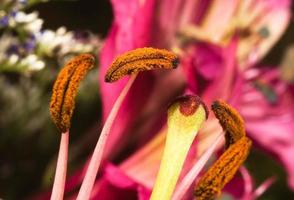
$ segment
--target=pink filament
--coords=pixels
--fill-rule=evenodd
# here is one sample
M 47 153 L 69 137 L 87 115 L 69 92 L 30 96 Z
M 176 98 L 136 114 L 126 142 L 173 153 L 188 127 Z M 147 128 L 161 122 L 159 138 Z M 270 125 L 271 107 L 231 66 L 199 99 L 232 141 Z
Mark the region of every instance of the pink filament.
M 132 85 L 137 75 L 132 75 L 134 76 L 131 76 L 126 85 L 123 89 L 115 103 L 104 125 L 97 143 L 95 148 L 91 159 L 85 176 L 77 198 L 77 200 L 86 200 L 90 198 L 91 193 L 101 161 L 103 156 L 103 152 L 107 141 L 107 139 L 113 123 L 121 106 L 123 101 Z
M 68 153 L 69 135 L 69 131 L 66 132 L 61 134 L 61 138 L 59 151 L 55 176 L 52 192 L 51 196 L 51 200 L 61 200 L 63 199 L 64 191 L 65 184 L 67 171 Z
M 275 181 L 277 179 L 274 177 L 270 177 L 272 178 L 269 178 L 260 185 L 254 192 L 254 194 L 253 194 L 256 199 L 262 195 Z

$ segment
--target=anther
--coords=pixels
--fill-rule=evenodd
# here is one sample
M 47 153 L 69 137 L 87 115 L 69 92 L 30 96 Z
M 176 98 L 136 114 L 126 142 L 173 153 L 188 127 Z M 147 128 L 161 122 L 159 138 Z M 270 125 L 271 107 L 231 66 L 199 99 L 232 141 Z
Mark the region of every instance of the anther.
M 78 87 L 81 81 L 89 70 L 94 66 L 95 61 L 93 56 L 89 54 L 81 54 L 71 59 L 64 67 L 60 72 L 55 82 L 53 87 L 53 91 L 50 104 L 50 109 L 51 117 L 53 121 L 61 132 L 65 132 L 69 130 L 71 117 L 72 116 L 75 105 L 74 99 L 77 93 Z
M 139 72 L 144 71 L 156 69 L 173 69 L 177 67 L 179 62 L 178 56 L 172 52 L 162 49 L 157 49 L 149 47 L 139 48 L 125 53 L 117 57 L 108 70 L 105 77 L 105 82 L 112 82 L 116 81 L 120 79 L 126 75 L 135 74 Z
M 229 147 L 222 155 L 205 174 L 201 178 L 198 183 L 194 192 L 194 196 L 199 200 L 212 200 L 221 193 L 222 188 L 232 179 L 239 168 L 246 159 L 249 153 L 251 145 L 251 140 L 245 136 Z
M 227 149 L 229 146 L 237 141 L 246 135 L 244 122 L 242 118 L 236 110 L 232 107 L 223 101 L 221 100 L 217 100 L 215 101 L 214 101 L 211 107 L 216 117 L 219 121 L 220 124 L 226 133 L 225 134 L 226 143 L 225 145 Z

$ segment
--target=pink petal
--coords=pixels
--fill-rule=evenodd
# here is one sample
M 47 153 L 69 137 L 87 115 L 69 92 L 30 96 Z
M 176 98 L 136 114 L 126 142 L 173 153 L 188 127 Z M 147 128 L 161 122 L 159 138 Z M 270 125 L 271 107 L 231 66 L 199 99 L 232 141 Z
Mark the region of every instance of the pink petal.
M 257 52 L 259 59 L 263 58 L 277 41 L 278 41 L 285 31 L 290 21 L 291 13 L 291 0 L 268 0 L 270 1 L 264 0 L 260 0 L 256 3 L 254 0 L 253 3 L 254 3 L 262 5 L 266 7 L 266 12 L 262 14 L 262 18 L 258 24 L 255 26 L 256 30 L 258 26 L 259 30 L 265 27 L 268 29 L 269 33 L 269 37 L 264 40 L 263 41 L 258 48 L 258 52 Z
M 211 44 L 198 44 L 195 48 L 193 56 L 193 61 L 190 66 L 186 64 L 186 72 L 188 79 L 188 86 L 193 92 L 198 94 L 203 91 L 202 97 L 208 105 L 214 100 L 218 98 L 228 99 L 234 82 L 237 71 L 236 58 L 236 52 L 238 43 L 238 39 L 234 39 L 228 46 L 222 48 L 215 46 Z M 205 88 L 196 88 L 197 84 L 196 83 L 202 78 L 210 80 Z M 195 75 L 195 71 L 201 74 L 203 77 Z M 202 85 L 206 83 L 204 82 Z
M 96 182 L 92 195 L 91 199 L 97 199 L 114 200 L 118 199 L 125 200 L 135 199 L 144 200 L 148 200 L 151 193 L 151 191 L 146 188 L 138 183 L 134 181 L 123 173 L 120 169 L 116 168 L 114 165 L 108 164 L 105 169 L 102 179 Z
M 105 120 L 119 94 L 126 83 L 126 78 L 113 84 L 105 83 L 104 78 L 106 71 L 108 67 L 116 56 L 128 50 L 149 45 L 151 40 L 150 37 L 153 30 L 152 23 L 154 9 L 154 0 L 147 1 L 133 0 L 113 0 L 112 2 L 114 13 L 114 21 L 101 53 L 100 60 L 101 62 L 100 75 L 99 79 L 103 106 L 103 120 Z M 139 135 L 135 132 L 138 126 L 142 127 L 140 120 L 144 117 L 144 120 L 149 123 L 148 128 L 144 127 L 144 132 L 147 133 L 152 134 L 156 128 L 154 119 L 161 117 L 162 113 L 158 112 L 155 118 L 150 115 L 158 108 L 154 107 L 148 111 L 144 108 L 148 107 L 147 102 L 155 101 L 157 105 L 161 105 L 161 101 L 157 99 L 154 101 L 151 96 L 154 96 L 156 92 L 153 87 L 155 83 L 159 86 L 161 82 L 155 82 L 158 80 L 163 80 L 162 76 L 156 79 L 154 74 L 149 72 L 140 74 L 128 94 L 117 116 L 110 134 L 109 141 L 106 146 L 105 157 L 114 156 L 116 154 L 128 139 L 128 134 Z M 174 83 L 178 83 L 179 77 L 177 81 L 173 81 L 169 88 L 170 88 L 166 95 L 174 95 L 173 92 L 178 89 L 173 87 Z M 153 120 L 152 122 L 147 120 Z M 148 115 L 147 117 L 143 115 Z
M 229 24 L 233 17 L 235 17 L 235 13 L 237 12 L 238 6 L 241 2 L 242 1 L 236 0 L 232 1 L 212 0 L 210 4 L 210 8 L 206 11 L 206 14 L 202 20 L 201 25 L 200 25 L 203 29 L 206 32 L 210 34 L 212 33 L 213 37 L 212 39 L 213 41 L 217 40 L 224 35 L 227 30 L 228 22 Z
M 240 174 L 237 174 L 225 187 L 223 191 L 224 191 L 229 194 L 233 197 L 235 198 L 233 199 L 241 199 L 241 198 L 244 193 L 244 188 L 245 186 L 242 178 Z
M 275 69 L 263 70 L 258 77 L 266 86 L 272 88 L 271 91 L 266 91 L 275 93 L 274 103 L 258 89 L 254 88 L 250 83 L 244 84 L 243 91 L 238 107 L 246 122 L 246 128 L 249 134 L 261 147 L 275 155 L 282 163 L 285 167 L 288 173 L 289 186 L 294 190 L 294 162 L 293 158 L 294 152 L 294 98 L 293 93 L 288 85 L 280 80 L 279 75 Z
M 138 0 L 113 0 L 112 2 L 114 13 L 114 21 L 103 48 L 100 57 L 100 63 L 101 61 L 99 78 L 103 108 L 103 121 L 105 120 L 119 94 L 126 83 L 126 79 L 114 84 L 105 83 L 104 78 L 106 71 L 116 56 L 126 51 L 139 47 L 145 46 L 149 40 L 148 37 L 148 33 L 150 30 L 151 16 L 153 5 L 153 1 L 147 1 L 143 3 Z M 121 110 L 118 115 L 116 121 L 116 128 L 113 129 L 105 152 L 105 156 L 109 155 L 114 146 L 117 145 L 118 141 L 123 133 L 123 131 L 127 131 L 128 125 L 133 121 L 132 116 L 135 116 L 144 105 L 152 89 L 152 77 L 139 77 L 139 80 L 136 80 L 135 86 L 125 100 L 126 103 L 122 106 Z
M 269 178 L 265 181 L 256 189 L 254 189 L 255 185 L 254 184 L 253 178 L 245 167 L 242 166 L 240 169 L 241 176 L 239 175 L 235 176 L 226 186 L 224 190 L 231 194 L 232 194 L 235 199 L 248 200 L 252 200 L 256 199 L 262 195 L 273 183 L 275 179 L 274 177 Z
M 210 80 L 218 76 L 223 68 L 223 64 L 225 59 L 222 54 L 222 49 L 218 46 L 213 45 L 211 44 L 203 43 L 199 43 L 196 48 L 195 55 L 197 56 L 193 58 L 194 63 L 193 63 L 197 68 L 197 69 L 202 76 Z
M 140 119 L 138 114 L 143 112 L 141 111 L 147 103 L 151 95 L 153 88 L 154 83 L 154 79 L 153 75 L 149 73 L 145 73 L 138 76 L 123 102 L 111 129 L 109 137 L 107 143 L 104 155 L 107 158 L 110 154 L 113 155 L 118 152 L 125 142 L 129 140 L 127 135 L 130 130 L 138 121 Z M 111 100 L 111 96 L 109 96 L 106 91 L 102 96 L 104 102 L 107 102 Z M 111 86 L 107 85 L 107 91 L 109 92 L 114 91 L 111 89 L 112 87 L 117 88 L 116 84 L 112 84 Z M 105 108 L 110 103 L 103 103 Z M 136 134 L 134 131 L 132 134 Z M 106 89 L 106 87 L 103 88 Z

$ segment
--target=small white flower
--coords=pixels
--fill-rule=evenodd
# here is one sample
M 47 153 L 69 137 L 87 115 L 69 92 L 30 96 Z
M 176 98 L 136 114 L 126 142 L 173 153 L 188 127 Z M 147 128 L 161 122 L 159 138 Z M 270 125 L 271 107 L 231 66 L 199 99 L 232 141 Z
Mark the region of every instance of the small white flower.
M 25 13 L 21 11 L 20 11 L 16 13 L 15 20 L 18 23 L 28 23 L 38 19 L 38 14 L 35 12 L 28 14 Z
M 30 70 L 40 70 L 44 68 L 45 67 L 45 63 L 42 61 L 37 59 L 39 58 L 34 54 L 32 54 L 28 56 L 22 60 L 20 64 L 23 66 L 27 66 Z
M 38 43 L 40 47 L 40 51 L 45 54 L 47 55 L 51 55 L 54 49 L 58 44 L 58 42 L 56 40 L 56 36 L 55 32 L 54 32 L 50 30 L 46 30 L 42 33 L 40 33 L 36 34 L 36 40 Z
M 65 27 L 61 27 L 57 29 L 56 34 L 58 35 L 62 35 L 66 34 L 66 28 Z
M 31 23 L 26 24 L 24 28 L 28 31 L 34 33 L 39 32 L 41 29 L 43 24 L 43 20 L 41 19 L 36 19 L 36 20 L 29 22 Z
M 7 13 L 3 10 L 0 10 L 0 16 L 1 18 L 5 16 L 6 14 Z
M 29 69 L 37 71 L 38 70 L 40 70 L 44 68 L 45 67 L 45 63 L 43 61 L 39 60 L 37 60 L 34 64 L 29 66 Z
M 8 61 L 9 64 L 12 65 L 16 64 L 19 60 L 19 56 L 15 54 L 11 54 L 13 55 L 9 56 Z

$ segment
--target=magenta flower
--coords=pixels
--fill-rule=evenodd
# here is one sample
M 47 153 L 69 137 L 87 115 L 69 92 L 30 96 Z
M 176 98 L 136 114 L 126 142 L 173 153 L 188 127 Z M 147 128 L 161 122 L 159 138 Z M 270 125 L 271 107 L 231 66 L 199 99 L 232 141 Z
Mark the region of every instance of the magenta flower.
M 108 128 L 109 134 L 106 146 L 100 160 L 111 160 L 128 145 L 132 144 L 134 149 L 140 149 L 116 166 L 109 163 L 103 163 L 102 169 L 91 193 L 91 199 L 149 199 L 152 190 L 155 194 L 158 183 L 156 179 L 165 146 L 165 138 L 167 127 L 165 123 L 166 104 L 179 94 L 197 94 L 209 105 L 215 100 L 220 98 L 228 102 L 236 108 L 244 118 L 249 137 L 264 150 L 274 155 L 285 167 L 289 175 L 289 186 L 294 190 L 294 164 L 291 157 L 294 153 L 293 124 L 293 94 L 288 85 L 279 78 L 279 72 L 273 68 L 260 67 L 256 64 L 269 50 L 283 33 L 289 21 L 290 15 L 290 1 L 227 1 L 176 1 L 133 0 L 127 1 L 119 1 L 113 0 L 114 21 L 101 53 L 100 83 L 103 106 L 103 121 L 108 122 L 109 115 L 114 117 L 110 119 L 112 126 Z M 115 57 L 129 50 L 145 46 L 151 46 L 173 50 L 180 58 L 180 63 L 177 69 L 166 72 L 146 72 L 139 74 L 137 78 L 124 79 L 114 84 L 105 83 L 105 74 Z M 179 181 L 175 187 L 174 198 L 180 197 L 190 198 L 192 194 L 191 187 L 194 181 L 199 179 L 199 174 L 204 165 L 214 152 L 222 146 L 223 142 L 219 136 L 223 131 L 216 118 L 211 116 L 204 125 L 196 139 L 187 150 L 187 158 L 181 169 Z M 230 194 L 239 199 L 254 199 L 261 195 L 263 191 L 271 185 L 273 180 L 271 177 L 255 190 L 253 186 L 253 181 L 246 169 L 241 169 L 242 178 L 235 176 L 233 192 L 229 184 L 226 189 Z M 67 183 L 65 192 L 73 191 L 82 181 L 85 170 L 81 170 L 71 177 Z M 115 103 L 122 92 L 125 96 L 118 107 Z M 110 114 L 114 108 L 119 108 L 116 115 Z M 152 137 L 150 142 L 145 144 Z
M 244 116 L 249 134 L 259 145 L 276 156 L 282 162 L 289 174 L 289 184 L 293 188 L 293 176 L 294 166 L 290 155 L 294 155 L 292 133 L 293 122 L 292 101 L 293 97 L 289 88 L 279 77 L 277 70 L 270 69 L 266 70 L 255 64 L 263 57 L 280 37 L 286 28 L 290 18 L 290 1 L 235 1 L 229 2 L 225 5 L 220 1 L 171 1 L 163 1 L 159 3 L 154 1 L 114 1 L 111 2 L 114 8 L 114 21 L 101 55 L 101 75 L 100 82 L 103 100 L 104 116 L 106 117 L 125 82 L 123 81 L 111 85 L 104 83 L 104 74 L 114 56 L 130 49 L 148 45 L 173 49 L 179 53 L 181 58 L 180 69 L 171 73 L 166 78 L 155 74 L 148 74 L 149 80 L 137 80 L 133 87 L 142 87 L 148 83 L 148 88 L 135 89 L 130 95 L 139 96 L 144 91 L 144 102 L 139 99 L 127 98 L 125 103 L 127 112 L 121 111 L 116 121 L 117 127 L 112 130 L 113 137 L 108 145 L 108 152 L 120 149 L 117 145 L 121 138 L 127 138 L 129 134 L 140 134 L 130 128 L 135 123 L 132 117 L 136 113 L 142 113 L 145 102 L 149 94 L 161 89 L 159 86 L 168 82 L 169 92 L 178 90 L 186 84 L 186 90 L 201 95 L 205 102 L 208 103 L 217 98 L 222 98 L 232 103 Z M 165 99 L 170 99 L 164 92 L 163 97 L 155 101 L 147 112 L 152 113 L 152 108 L 158 111 Z M 145 122 L 156 124 L 155 116 L 150 114 L 145 117 Z M 217 129 L 211 130 L 213 125 L 209 124 L 207 130 L 203 135 L 210 135 L 217 133 Z M 199 152 L 206 150 L 205 145 L 211 143 L 207 140 L 200 142 Z M 153 125 L 145 127 L 142 132 L 148 133 L 153 132 L 151 127 L 158 127 Z M 266 87 L 273 93 L 262 92 Z M 259 85 L 260 79 L 264 83 Z M 271 126 L 264 126 L 265 122 Z M 274 100 L 269 96 L 274 95 Z M 152 88 L 153 83 L 157 86 Z
M 104 120 L 107 116 L 126 81 L 121 81 L 117 84 L 108 84 L 104 82 L 105 71 L 116 55 L 128 50 L 144 46 L 152 46 L 168 48 L 179 51 L 181 58 L 181 69 L 170 73 L 170 75 L 161 76 L 154 74 L 150 74 L 138 77 L 145 80 L 137 80 L 130 94 L 137 97 L 144 91 L 144 98 L 135 100 L 127 97 L 126 101 L 116 119 L 117 126 L 113 128 L 107 152 L 119 149 L 117 145 L 124 143 L 119 139 L 126 138 L 124 132 L 132 133 L 129 126 L 137 126 L 131 116 L 141 112 L 149 96 L 157 92 L 163 84 L 168 84 L 170 90 L 166 93 L 160 95 L 160 100 L 152 101 L 154 105 L 149 106 L 147 113 L 157 111 L 159 117 L 159 111 L 166 102 L 186 84 L 190 90 L 191 89 L 198 94 L 196 82 L 190 79 L 198 80 L 202 78 L 215 81 L 219 85 L 215 77 L 226 70 L 233 75 L 227 77 L 234 77 L 234 71 L 242 70 L 251 66 L 264 55 L 281 35 L 287 26 L 290 17 L 289 8 L 289 1 L 275 2 L 277 1 L 260 1 L 256 4 L 251 1 L 247 4 L 235 1 L 229 3 L 227 7 L 219 1 L 213 1 L 209 3 L 205 1 L 176 1 L 172 2 L 166 1 L 159 3 L 152 1 L 113 1 L 114 13 L 114 22 L 101 54 L 101 74 L 100 81 L 103 103 Z M 236 50 L 232 50 L 233 57 L 222 55 L 221 48 L 237 34 L 239 39 Z M 232 69 L 221 69 L 222 62 L 227 57 L 238 65 L 227 63 Z M 201 38 L 207 33 L 215 33 L 213 37 Z M 145 125 L 144 132 L 153 132 L 150 127 Z M 145 121 L 153 120 L 156 124 L 153 114 L 146 115 L 150 118 Z M 234 82 L 226 81 L 228 86 L 233 86 Z M 204 10 L 209 10 L 208 14 L 204 16 Z M 181 40 L 192 40 L 189 44 Z M 228 96 L 228 92 L 224 88 L 223 93 Z M 193 42 L 193 40 L 203 41 L 205 43 Z M 214 97 L 224 97 L 222 94 Z M 250 9 L 255 11 L 252 15 Z M 135 119 L 141 119 L 138 115 Z M 213 84 L 206 84 L 208 87 Z M 207 45 L 211 43 L 216 45 Z M 217 16 L 222 13 L 221 17 Z M 198 10 L 203 12 L 196 12 Z

